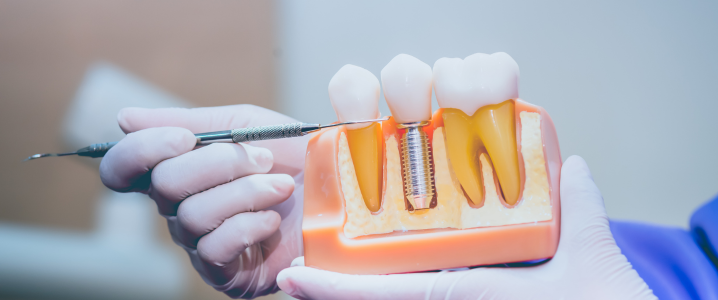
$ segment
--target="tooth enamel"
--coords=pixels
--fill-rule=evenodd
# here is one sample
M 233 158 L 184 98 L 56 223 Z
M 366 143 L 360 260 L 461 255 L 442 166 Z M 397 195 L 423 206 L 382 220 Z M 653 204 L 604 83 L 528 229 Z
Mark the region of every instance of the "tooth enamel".
M 495 168 L 506 204 L 512 205 L 516 203 L 520 194 L 520 176 L 518 164 L 518 154 L 515 133 L 515 117 L 513 99 L 518 98 L 519 69 L 517 64 L 508 54 L 501 52 L 490 55 L 481 53 L 474 54 L 463 60 L 456 58 L 442 58 L 435 63 L 433 77 L 436 95 L 440 106 L 445 109 L 443 115 L 449 156 L 459 181 L 472 202 L 476 205 L 482 204 L 484 194 L 478 160 L 479 152 L 487 151 Z
M 381 79 L 384 91 L 384 95 L 394 118 L 397 123 L 405 123 L 426 121 L 431 119 L 432 70 L 430 66 L 414 57 L 406 54 L 400 54 L 393 58 L 381 71 Z
M 455 108 L 460 109 L 470 116 L 474 114 L 481 107 L 492 104 L 497 104 L 509 99 L 518 99 L 519 69 L 517 64 L 507 53 L 499 52 L 490 55 L 482 53 L 478 53 L 468 56 L 464 60 L 457 58 L 441 58 L 434 65 L 433 71 L 435 92 L 440 108 Z
M 370 211 L 375 212 L 381 208 L 382 176 L 383 172 L 383 142 L 381 125 L 377 123 L 359 124 L 347 125 L 347 139 L 355 169 L 355 173 L 365 205 Z M 368 119 L 374 119 L 379 117 L 378 102 L 380 94 L 380 87 L 378 79 L 370 72 L 362 68 L 352 65 L 345 65 L 332 77 L 328 88 L 330 100 L 340 122 Z
M 380 118 L 378 103 L 380 95 L 380 87 L 378 79 L 372 73 L 367 70 L 357 66 L 346 64 L 331 78 L 328 89 L 330 100 L 340 122 Z M 357 129 L 369 126 L 371 123 L 357 124 L 347 126 L 348 129 Z

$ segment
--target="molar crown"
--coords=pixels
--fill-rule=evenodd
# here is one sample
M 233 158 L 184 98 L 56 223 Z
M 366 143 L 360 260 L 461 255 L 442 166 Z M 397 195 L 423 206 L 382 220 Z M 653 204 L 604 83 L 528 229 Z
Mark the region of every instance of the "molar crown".
M 476 53 L 467 57 L 463 60 L 459 58 L 442 58 L 436 61 L 433 68 L 433 79 L 436 96 L 440 107 L 445 108 L 455 108 L 460 109 L 469 116 L 473 115 L 478 109 L 486 105 L 497 104 L 509 99 L 517 99 L 519 95 L 518 91 L 520 74 L 518 65 L 509 55 L 503 52 L 498 52 L 493 54 Z

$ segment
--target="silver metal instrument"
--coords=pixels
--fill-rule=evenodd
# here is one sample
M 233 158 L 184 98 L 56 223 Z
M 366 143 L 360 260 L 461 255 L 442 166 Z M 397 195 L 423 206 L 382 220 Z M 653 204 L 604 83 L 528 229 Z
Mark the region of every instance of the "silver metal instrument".
M 197 145 L 205 145 L 218 142 L 226 142 L 235 143 L 298 137 L 326 128 L 345 125 L 354 124 L 387 121 L 389 117 L 368 120 L 350 121 L 325 125 L 299 122 L 295 123 L 252 127 L 204 133 L 195 134 L 197 141 Z M 63 153 L 55 153 L 35 154 L 25 159 L 24 161 L 45 157 L 75 155 L 95 158 L 104 156 L 117 142 L 93 144 L 73 152 Z
M 435 193 L 435 187 L 431 149 L 427 135 L 422 129 L 422 127 L 428 125 L 429 121 L 419 122 L 398 124 L 398 127 L 407 129 L 401 140 L 402 162 L 403 166 L 405 194 L 415 210 L 429 209 Z

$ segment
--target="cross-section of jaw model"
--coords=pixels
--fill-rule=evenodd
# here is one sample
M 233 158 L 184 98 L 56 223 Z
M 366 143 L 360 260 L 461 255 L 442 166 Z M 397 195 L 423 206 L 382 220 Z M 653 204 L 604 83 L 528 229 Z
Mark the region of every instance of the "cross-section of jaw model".
M 402 54 L 391 60 L 381 73 L 381 81 L 385 97 L 393 116 L 380 124 L 341 127 L 324 130 L 312 138 L 307 151 L 303 229 L 306 265 L 328 270 L 353 274 L 382 274 L 421 271 L 525 261 L 553 257 L 558 244 L 560 215 L 559 178 L 561 159 L 554 126 L 546 111 L 518 98 L 519 67 L 507 53 L 484 54 L 478 53 L 463 59 L 441 58 L 432 67 L 411 56 Z M 379 80 L 367 70 L 347 64 L 330 80 L 329 97 L 340 121 L 378 118 Z M 431 96 L 432 86 L 441 108 L 431 115 Z

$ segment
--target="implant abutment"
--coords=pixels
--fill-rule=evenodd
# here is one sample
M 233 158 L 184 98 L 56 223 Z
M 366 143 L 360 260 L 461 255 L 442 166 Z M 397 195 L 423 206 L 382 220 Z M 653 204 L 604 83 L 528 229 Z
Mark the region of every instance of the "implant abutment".
M 405 196 L 415 210 L 429 209 L 435 193 L 435 187 L 432 156 L 431 147 L 428 136 L 421 127 L 428 125 L 429 121 L 417 122 L 398 124 L 397 126 L 406 130 L 401 139 L 401 144 L 403 179 Z

